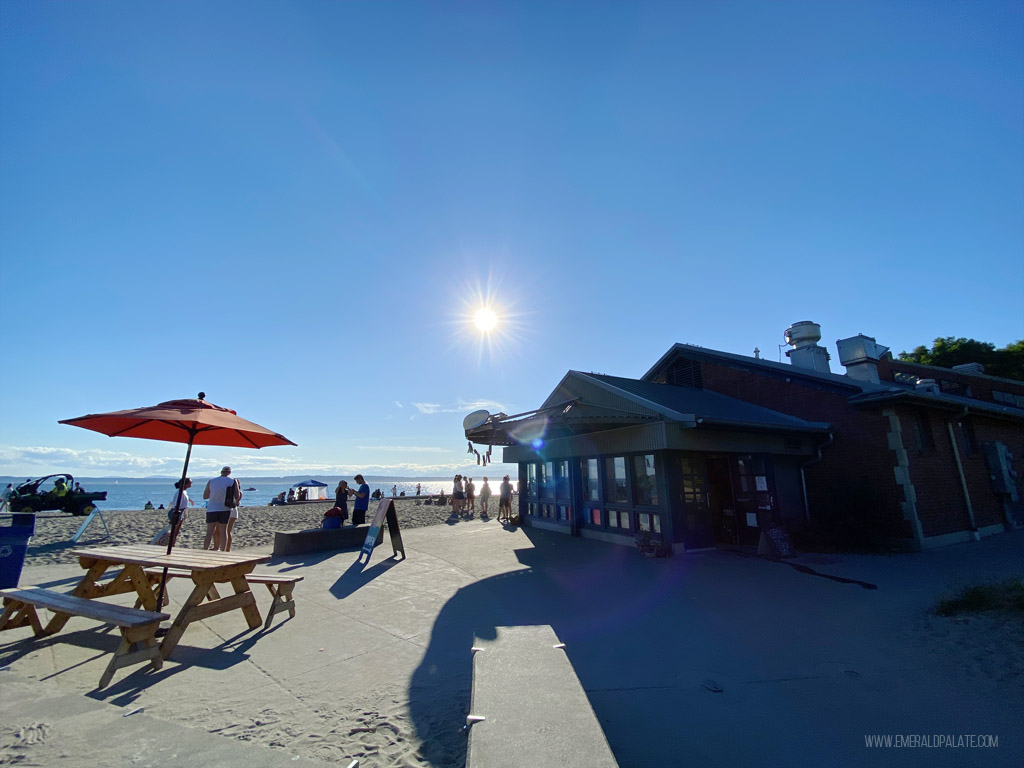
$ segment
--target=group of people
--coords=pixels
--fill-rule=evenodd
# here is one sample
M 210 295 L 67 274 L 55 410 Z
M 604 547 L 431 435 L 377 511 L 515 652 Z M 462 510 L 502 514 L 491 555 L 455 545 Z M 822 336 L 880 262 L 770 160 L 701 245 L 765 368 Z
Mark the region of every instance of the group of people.
M 476 487 L 472 478 L 457 474 L 454 478 L 451 498 L 452 514 L 457 515 L 463 512 L 468 513 L 476 513 Z M 512 488 L 509 476 L 505 475 L 499 488 L 499 503 L 498 518 L 499 522 L 511 522 L 511 506 Z M 489 514 L 489 501 L 492 494 L 487 477 L 483 477 L 479 495 L 482 515 Z
M 350 488 L 346 480 L 341 480 L 338 484 L 335 491 L 335 505 L 325 513 L 322 525 L 323 529 L 330 529 L 341 528 L 349 516 L 348 509 L 349 498 L 353 496 L 352 522 L 354 526 L 365 524 L 366 516 L 371 495 L 369 487 L 364 478 L 361 474 L 356 474 L 353 479 L 358 485 L 357 489 Z
M 243 494 L 239 481 L 231 476 L 231 467 L 225 465 L 218 476 L 208 481 L 203 492 L 203 498 L 206 502 L 206 518 L 207 528 L 204 540 L 203 549 L 230 551 L 232 542 L 232 530 L 238 518 L 238 509 Z M 168 507 L 168 518 L 172 528 L 177 527 L 183 522 L 189 506 L 194 506 L 195 502 L 189 498 L 188 489 L 193 486 L 190 477 L 175 482 L 175 492 Z

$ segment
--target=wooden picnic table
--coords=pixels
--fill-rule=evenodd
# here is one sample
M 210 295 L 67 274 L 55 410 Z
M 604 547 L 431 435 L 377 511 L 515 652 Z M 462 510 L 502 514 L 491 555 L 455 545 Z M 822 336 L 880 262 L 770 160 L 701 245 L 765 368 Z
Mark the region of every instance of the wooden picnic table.
M 159 647 L 162 658 L 168 659 L 190 623 L 233 610 L 241 610 L 250 628 L 255 629 L 261 626 L 262 620 L 246 576 L 259 564 L 270 560 L 271 556 L 229 552 L 176 548 L 168 554 L 165 547 L 148 545 L 122 545 L 72 550 L 87 573 L 71 593 L 76 596 L 92 599 L 114 595 L 135 592 L 146 610 L 157 611 L 158 590 L 145 572 L 146 568 L 172 568 L 190 570 L 194 586 Z M 220 598 L 215 585 L 220 583 L 230 583 L 235 594 Z M 110 581 L 100 584 L 100 580 L 108 569 L 122 567 L 122 571 Z

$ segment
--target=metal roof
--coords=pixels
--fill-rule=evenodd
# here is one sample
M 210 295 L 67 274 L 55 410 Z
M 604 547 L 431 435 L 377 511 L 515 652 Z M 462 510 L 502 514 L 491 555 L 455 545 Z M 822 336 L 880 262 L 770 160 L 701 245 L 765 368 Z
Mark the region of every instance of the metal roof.
M 528 443 L 535 437 L 554 438 L 663 421 L 681 424 L 686 428 L 732 427 L 741 429 L 792 432 L 825 432 L 830 428 L 828 423 L 811 422 L 722 394 L 699 389 L 575 371 L 569 371 L 541 409 L 512 417 L 492 416 L 481 426 L 465 431 L 467 439 L 481 444 L 514 445 Z

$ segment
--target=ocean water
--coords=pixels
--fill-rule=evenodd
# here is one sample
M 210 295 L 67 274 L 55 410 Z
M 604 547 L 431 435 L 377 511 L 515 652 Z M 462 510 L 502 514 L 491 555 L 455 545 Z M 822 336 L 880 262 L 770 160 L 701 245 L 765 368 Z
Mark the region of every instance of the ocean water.
M 88 491 L 107 491 L 107 500 L 95 502 L 101 510 L 141 510 L 149 500 L 155 507 L 170 506 L 176 494 L 173 479 L 144 478 L 89 478 L 77 477 L 77 481 Z M 302 480 L 296 477 L 278 478 L 269 477 L 247 478 L 239 476 L 243 491 L 242 506 L 266 506 L 273 497 Z M 415 495 L 417 483 L 421 484 L 421 495 L 436 495 L 442 491 L 449 496 L 452 489 L 452 479 L 395 480 L 367 478 L 371 491 L 378 488 L 387 495 L 391 495 L 393 485 L 397 487 L 396 494 L 403 492 L 408 496 Z M 188 494 L 198 507 L 203 504 L 202 493 L 207 479 L 192 476 L 193 485 Z M 333 500 L 338 481 L 345 478 L 352 487 L 353 482 L 350 478 L 313 476 L 312 479 L 329 484 L 325 490 L 329 499 Z M 487 475 L 493 493 L 497 494 L 501 477 L 507 469 L 492 477 Z M 6 487 L 7 483 L 18 484 L 25 481 L 25 477 L 0 477 L 0 487 Z M 482 473 L 474 478 L 478 494 L 481 484 Z

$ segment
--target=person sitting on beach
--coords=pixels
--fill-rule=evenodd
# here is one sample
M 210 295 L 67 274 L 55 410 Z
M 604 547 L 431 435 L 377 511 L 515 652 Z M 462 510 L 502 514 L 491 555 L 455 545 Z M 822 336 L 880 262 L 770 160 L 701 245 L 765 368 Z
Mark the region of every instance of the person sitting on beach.
M 155 508 L 151 501 L 147 501 L 144 507 L 144 510 L 154 510 Z
M 295 492 L 294 488 L 289 488 L 287 492 L 287 503 L 294 503 L 296 499 L 295 496 Z
M 437 503 L 438 505 L 443 506 L 447 504 L 447 499 L 442 489 L 439 495 Z
M 399 493 L 399 497 L 404 497 L 406 496 L 406 492 L 404 490 Z

